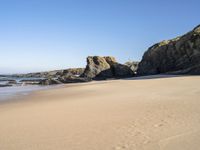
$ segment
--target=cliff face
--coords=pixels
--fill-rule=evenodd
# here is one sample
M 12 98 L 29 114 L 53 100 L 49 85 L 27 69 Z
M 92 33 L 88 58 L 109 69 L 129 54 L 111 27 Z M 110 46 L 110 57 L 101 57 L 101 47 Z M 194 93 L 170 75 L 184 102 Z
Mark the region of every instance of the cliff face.
M 171 72 L 181 74 L 200 74 L 200 25 L 199 25 L 191 31 L 184 35 L 171 40 L 163 41 L 154 45 L 147 50 L 144 54 L 142 60 L 139 64 L 138 71 L 137 71 L 139 75 L 148 75 Z

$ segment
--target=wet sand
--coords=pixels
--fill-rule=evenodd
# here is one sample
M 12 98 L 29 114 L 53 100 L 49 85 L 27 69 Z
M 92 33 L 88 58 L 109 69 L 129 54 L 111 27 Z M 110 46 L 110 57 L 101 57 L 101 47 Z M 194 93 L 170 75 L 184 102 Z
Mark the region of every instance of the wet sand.
M 199 149 L 200 143 L 200 76 L 165 76 L 161 78 L 158 76 L 147 77 L 123 80 L 105 81 L 94 82 L 81 84 L 71 84 L 59 88 L 42 91 L 38 91 L 12 102 L 0 104 L 0 150 L 195 150 Z

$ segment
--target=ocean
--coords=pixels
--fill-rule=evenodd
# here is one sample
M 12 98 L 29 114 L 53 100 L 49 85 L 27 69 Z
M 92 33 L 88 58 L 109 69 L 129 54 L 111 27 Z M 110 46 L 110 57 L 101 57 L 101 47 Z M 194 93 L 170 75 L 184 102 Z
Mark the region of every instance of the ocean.
M 15 98 L 19 96 L 26 95 L 34 91 L 48 89 L 54 87 L 52 86 L 48 86 L 32 85 L 24 85 L 21 83 L 19 82 L 22 80 L 28 80 L 26 79 L 30 80 L 41 79 L 39 78 L 21 78 L 5 77 L 0 77 L 0 84 L 1 86 L 4 85 L 8 84 L 10 80 L 15 80 L 17 83 L 12 86 L 4 87 L 0 87 L 0 101 L 4 101 L 10 99 L 12 99 L 14 96 Z

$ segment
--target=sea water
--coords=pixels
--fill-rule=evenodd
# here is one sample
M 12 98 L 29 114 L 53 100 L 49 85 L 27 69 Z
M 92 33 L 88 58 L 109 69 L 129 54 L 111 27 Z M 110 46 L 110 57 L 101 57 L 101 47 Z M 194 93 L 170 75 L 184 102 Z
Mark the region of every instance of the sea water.
M 0 87 L 0 101 L 4 101 L 10 99 L 18 97 L 18 96 L 27 95 L 32 92 L 34 91 L 48 89 L 56 86 L 48 86 L 32 85 L 24 85 L 23 87 L 23 84 L 16 84 L 16 85 L 5 87 Z M 0 77 L 0 84 L 3 85 L 7 84 L 9 82 L 5 80 L 14 80 L 18 83 L 20 83 L 19 81 L 26 79 L 31 79 L 33 80 L 37 78 L 16 78 L 4 77 Z

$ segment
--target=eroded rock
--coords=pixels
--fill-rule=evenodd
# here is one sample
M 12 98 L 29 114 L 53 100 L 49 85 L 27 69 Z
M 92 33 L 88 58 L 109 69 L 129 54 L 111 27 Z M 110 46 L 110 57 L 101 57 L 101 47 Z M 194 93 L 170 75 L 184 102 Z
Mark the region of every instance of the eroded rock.
M 133 76 L 134 73 L 133 72 L 127 65 L 125 65 L 118 63 L 114 57 L 106 56 L 107 57 L 93 56 L 89 56 L 87 59 L 87 65 L 85 70 L 82 76 L 83 77 L 94 79 L 99 79 L 116 78 L 120 78 L 129 77 Z
M 200 74 L 200 68 L 199 70 L 200 62 L 200 26 L 197 26 L 196 28 L 184 35 L 174 39 L 158 43 L 149 48 L 144 54 L 141 62 L 139 63 L 138 72 L 139 75 L 148 75 L 164 73 L 175 72 L 190 74 Z
M 39 84 L 42 85 L 49 85 L 62 84 L 62 82 L 58 81 L 60 80 L 50 78 L 48 79 L 41 80 Z

